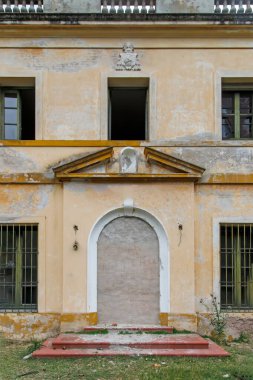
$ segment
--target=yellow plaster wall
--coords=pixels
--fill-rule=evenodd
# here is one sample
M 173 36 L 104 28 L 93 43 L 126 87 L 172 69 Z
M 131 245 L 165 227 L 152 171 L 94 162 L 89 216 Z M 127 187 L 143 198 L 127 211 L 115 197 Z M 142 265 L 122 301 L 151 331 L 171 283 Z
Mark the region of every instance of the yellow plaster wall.
M 39 276 L 39 313 L 56 313 L 52 319 L 64 324 L 66 329 L 75 323 L 94 323 L 95 319 L 86 319 L 86 301 L 87 243 L 89 234 L 95 222 L 108 211 L 121 206 L 126 198 L 132 198 L 136 206 L 147 210 L 161 221 L 168 236 L 170 253 L 171 313 L 168 320 L 178 327 L 196 325 L 195 311 L 204 312 L 199 303 L 201 297 L 208 297 L 214 288 L 213 277 L 213 218 L 226 217 L 253 217 L 251 186 L 197 186 L 194 194 L 194 184 L 173 183 L 115 184 L 67 183 L 63 185 L 50 186 L 28 185 L 2 185 L 0 189 L 0 216 L 2 222 L 37 221 L 45 226 L 40 237 Z M 152 78 L 152 89 L 155 100 L 153 111 L 156 115 L 152 129 L 152 139 L 171 141 L 178 139 L 185 141 L 219 138 L 220 126 L 220 84 L 222 76 L 253 77 L 252 63 L 253 53 L 250 46 L 238 50 L 232 48 L 234 40 L 224 41 L 218 46 L 226 49 L 217 49 L 215 40 L 195 41 L 192 46 L 176 39 L 164 39 L 147 44 L 147 39 L 131 39 L 139 55 L 142 69 L 140 73 L 117 73 L 114 68 L 125 39 L 102 40 L 106 46 L 97 45 L 93 50 L 91 40 L 80 39 L 80 49 L 75 39 L 75 48 L 71 48 L 68 41 L 63 39 L 60 47 L 58 41 L 41 38 L 40 48 L 25 48 L 20 45 L 10 49 L 5 45 L 1 52 L 1 77 L 36 77 L 36 134 L 42 139 L 78 140 L 87 139 L 100 139 L 103 133 L 101 129 L 101 118 L 106 117 L 101 107 L 101 94 L 105 92 L 102 78 L 113 76 L 142 76 Z M 1 148 L 1 173 L 34 172 L 50 172 L 52 165 L 72 155 L 93 152 L 96 148 Z M 246 161 L 246 170 L 251 171 L 251 150 L 240 151 L 234 160 L 223 150 L 216 149 L 215 155 L 211 147 L 194 154 L 179 147 L 165 152 L 175 154 L 196 164 L 207 166 L 212 172 L 228 170 L 232 173 L 238 171 Z M 73 251 L 73 243 L 76 238 L 79 243 L 79 251 Z M 183 224 L 182 240 L 178 228 L 178 224 Z M 72 316 L 58 320 L 61 313 Z M 75 237 L 73 225 L 78 225 L 79 229 Z
M 61 312 L 62 298 L 61 290 L 62 288 L 62 217 L 61 190 L 60 185 L 54 186 L 24 185 L 0 185 L 0 223 L 38 223 L 39 227 L 39 244 L 38 267 L 38 311 L 43 313 L 48 312 Z
M 247 219 L 253 221 L 253 199 L 252 186 L 247 185 L 237 186 L 230 185 L 226 186 L 217 185 L 210 186 L 196 186 L 195 201 L 195 272 L 196 294 L 196 311 L 205 312 L 205 308 L 199 304 L 200 298 L 210 298 L 210 294 L 214 293 L 215 289 L 219 288 L 219 284 L 214 284 L 215 272 L 214 266 L 216 255 L 218 258 L 218 266 L 219 264 L 219 246 L 217 247 L 218 237 L 213 229 L 214 225 L 219 225 L 219 219 L 222 222 L 226 221 L 231 223 L 236 222 L 244 223 Z
M 205 48 L 178 48 L 175 38 L 171 43 L 171 47 L 162 49 L 145 46 L 146 40 L 133 39 L 130 41 L 138 45 L 137 51 L 139 55 L 142 69 L 140 72 L 117 72 L 114 68 L 121 50 L 118 45 L 123 46 L 125 40 L 116 39 L 113 47 L 111 43 L 109 48 L 64 48 L 64 44 L 69 45 L 66 41 L 62 41 L 63 47 L 59 49 L 52 46 L 48 49 L 43 47 L 34 49 L 20 48 L 13 49 L 3 48 L 1 56 L 1 76 L 28 76 L 36 78 L 37 99 L 37 135 L 44 139 L 100 139 L 107 131 L 101 131 L 101 97 L 106 91 L 102 77 L 119 76 L 143 76 L 152 78 L 152 85 L 151 92 L 155 99 L 150 110 L 151 114 L 155 112 L 156 117 L 150 126 L 152 139 L 199 138 L 219 138 L 217 131 L 220 127 L 215 108 L 217 98 L 221 95 L 217 87 L 221 75 L 242 76 L 252 77 L 252 67 L 253 51 L 246 48 L 238 50 L 230 48 L 224 49 L 215 49 L 212 42 L 205 41 Z M 48 39 L 44 39 L 45 45 Z
M 168 236 L 169 244 L 171 270 L 170 268 L 171 300 L 171 312 L 177 313 L 194 313 L 194 237 L 194 225 L 192 221 L 194 217 L 194 202 L 193 184 L 165 184 L 161 183 L 151 184 L 102 184 L 64 183 L 64 217 L 63 236 L 64 240 L 63 247 L 63 271 L 64 275 L 63 286 L 63 312 L 83 312 L 86 308 L 86 297 L 87 245 L 89 234 L 96 221 L 109 211 L 122 206 L 125 199 L 132 198 L 136 207 L 146 210 L 160 220 Z M 79 250 L 75 251 L 71 248 L 76 237 L 79 244 Z M 79 229 L 75 237 L 72 225 L 78 225 Z M 182 237 L 180 242 L 179 223 L 183 225 Z

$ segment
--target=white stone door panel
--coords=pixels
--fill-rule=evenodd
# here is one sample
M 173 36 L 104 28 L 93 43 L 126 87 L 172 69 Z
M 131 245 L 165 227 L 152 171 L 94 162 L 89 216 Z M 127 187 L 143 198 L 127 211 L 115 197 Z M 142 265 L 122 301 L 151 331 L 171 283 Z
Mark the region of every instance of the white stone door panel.
M 98 304 L 98 313 L 99 323 L 143 324 L 159 324 L 160 302 L 159 256 L 159 244 L 157 236 L 153 228 L 147 222 L 135 217 L 121 217 L 115 219 L 105 226 L 100 235 L 98 241 L 98 270 L 97 274 L 98 286 L 97 290 Z

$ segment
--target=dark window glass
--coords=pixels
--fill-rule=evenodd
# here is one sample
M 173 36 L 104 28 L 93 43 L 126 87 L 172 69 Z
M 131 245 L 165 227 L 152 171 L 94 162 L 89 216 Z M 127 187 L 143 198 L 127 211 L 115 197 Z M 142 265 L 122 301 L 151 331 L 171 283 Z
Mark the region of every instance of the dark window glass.
M 253 137 L 252 123 L 252 119 L 253 115 L 252 107 L 253 91 L 241 91 L 223 91 L 222 96 L 222 138 L 225 139 L 249 139 Z
M 147 88 L 110 88 L 110 110 L 109 135 L 111 140 L 144 140 L 147 138 L 146 133 L 146 104 Z

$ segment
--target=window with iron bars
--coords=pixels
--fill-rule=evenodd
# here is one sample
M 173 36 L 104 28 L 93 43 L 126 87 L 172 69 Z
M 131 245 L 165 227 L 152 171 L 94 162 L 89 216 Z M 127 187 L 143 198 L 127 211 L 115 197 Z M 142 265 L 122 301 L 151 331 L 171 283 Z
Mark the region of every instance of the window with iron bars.
M 253 224 L 222 224 L 220 227 L 220 249 L 221 271 L 221 308 L 224 309 L 234 311 L 252 311 L 253 307 Z
M 37 311 L 37 267 L 38 245 L 38 225 L 34 224 L 0 224 L 0 312 L 17 312 L 22 311 L 33 312 Z

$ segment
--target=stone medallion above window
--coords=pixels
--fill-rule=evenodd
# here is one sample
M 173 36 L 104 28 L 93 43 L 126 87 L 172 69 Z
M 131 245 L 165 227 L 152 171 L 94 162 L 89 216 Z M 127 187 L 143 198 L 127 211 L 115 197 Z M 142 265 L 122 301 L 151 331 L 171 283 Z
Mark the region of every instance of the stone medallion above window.
M 117 62 L 116 66 L 116 70 L 118 71 L 122 71 L 126 70 L 127 71 L 140 71 L 141 69 L 139 60 L 138 55 L 134 50 L 134 47 L 132 43 L 128 42 L 126 42 L 123 46 L 123 52 L 119 54 L 118 62 Z

